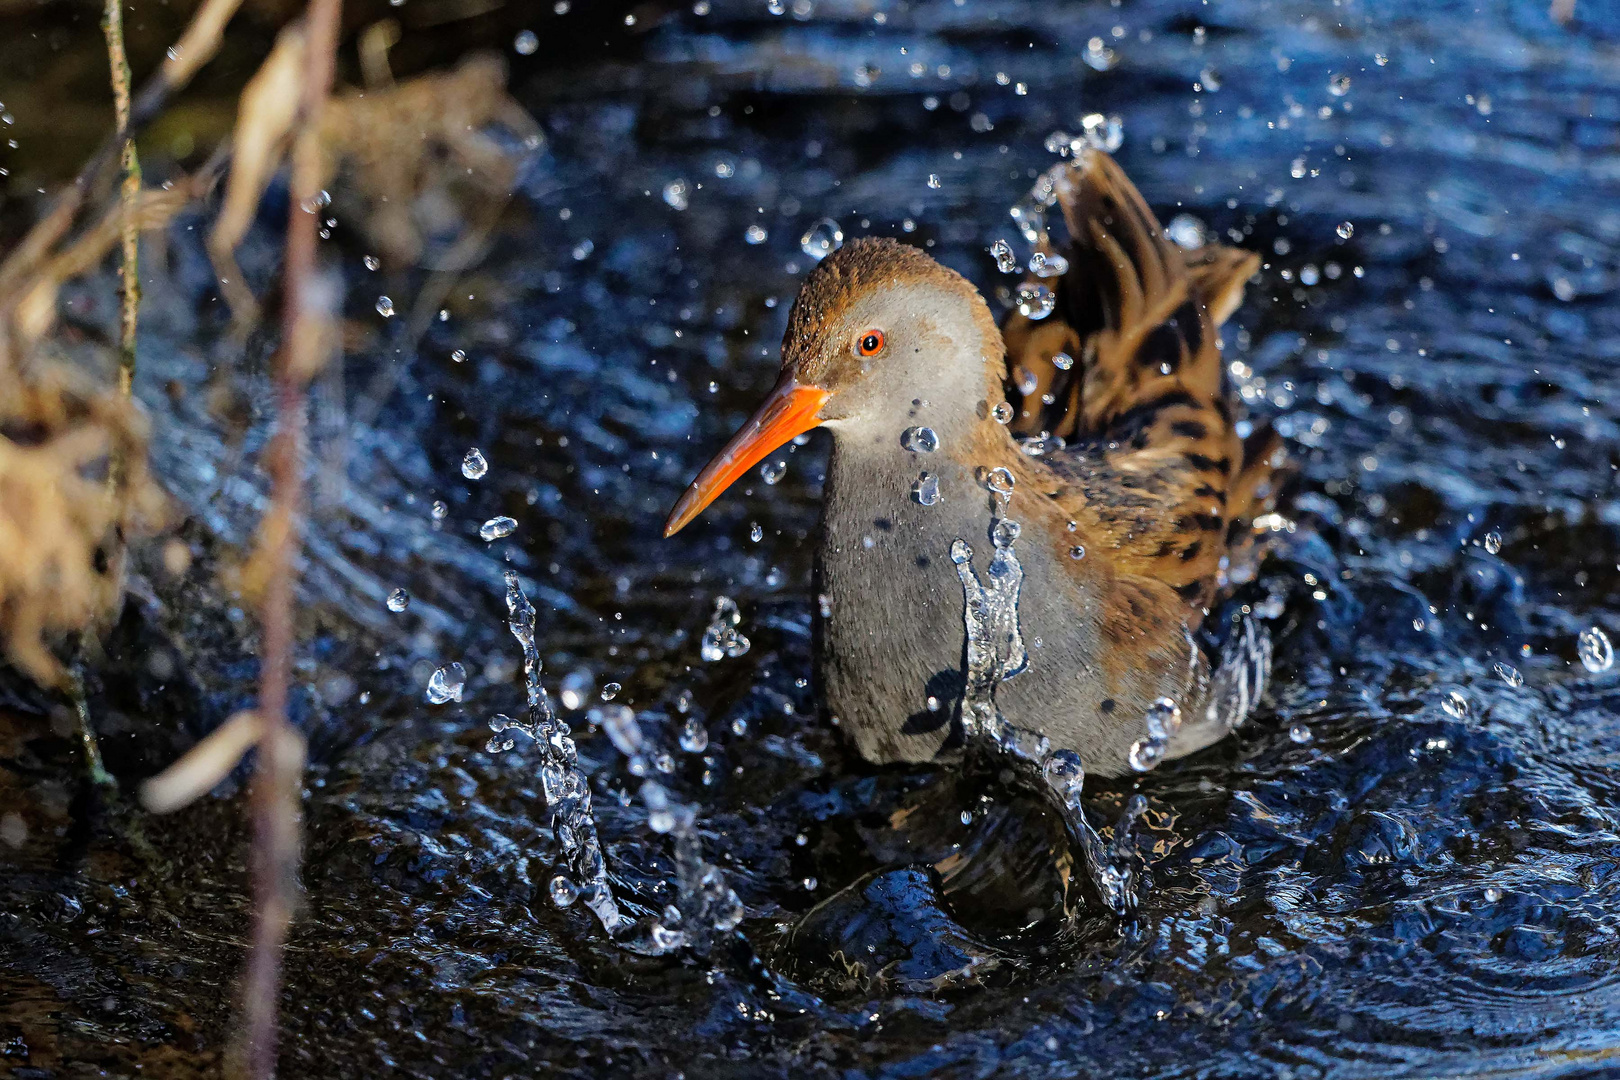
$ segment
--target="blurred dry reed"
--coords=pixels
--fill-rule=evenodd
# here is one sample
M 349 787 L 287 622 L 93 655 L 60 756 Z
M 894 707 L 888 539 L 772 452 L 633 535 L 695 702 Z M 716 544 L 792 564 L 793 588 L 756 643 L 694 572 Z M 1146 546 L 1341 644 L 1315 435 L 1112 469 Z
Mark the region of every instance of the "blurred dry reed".
M 342 276 L 321 267 L 317 241 L 332 179 L 346 162 L 366 233 L 391 263 L 430 271 L 416 306 L 433 305 L 476 257 L 517 182 L 518 166 L 507 145 L 485 133 L 498 124 L 530 151 L 540 145 L 539 127 L 505 92 L 505 66 L 496 56 L 472 55 L 451 70 L 395 84 L 386 56 L 399 34 L 391 20 L 370 27 L 358 44 L 367 90 L 333 95 L 342 0 L 309 0 L 304 17 L 287 25 L 241 96 L 233 133 L 204 165 L 157 188 L 144 188 L 135 140 L 217 52 L 242 0 L 204 0 L 161 67 L 134 94 L 125 50 L 122 0 L 106 0 L 104 23 L 115 111 L 115 129 L 0 264 L 0 551 L 0 656 L 34 679 L 69 695 L 79 709 L 90 772 L 102 776 L 79 670 L 57 656 L 75 637 L 90 641 L 115 617 L 122 599 L 126 544 L 161 523 L 165 499 L 147 464 L 147 421 L 135 398 L 140 239 L 226 183 L 207 247 L 239 332 L 257 321 L 261 309 L 234 256 L 274 175 L 287 164 L 291 196 L 282 273 L 279 347 L 273 366 L 276 426 L 263 461 L 271 496 L 252 550 L 232 581 L 260 615 L 259 703 L 225 721 L 171 767 L 142 785 L 141 800 L 152 813 L 174 811 L 214 787 L 255 746 L 258 758 L 251 792 L 253 912 L 238 1041 L 228 1059 L 232 1072 L 261 1080 L 275 1074 L 282 954 L 298 899 L 299 811 L 305 743 L 287 715 L 295 632 L 295 575 L 304 517 L 307 386 L 339 349 Z M 120 278 L 116 374 L 108 387 L 69 362 L 54 349 L 59 294 L 67 282 L 98 270 L 115 250 Z M 430 259 L 411 208 L 426 191 L 470 188 L 476 202 L 451 250 Z

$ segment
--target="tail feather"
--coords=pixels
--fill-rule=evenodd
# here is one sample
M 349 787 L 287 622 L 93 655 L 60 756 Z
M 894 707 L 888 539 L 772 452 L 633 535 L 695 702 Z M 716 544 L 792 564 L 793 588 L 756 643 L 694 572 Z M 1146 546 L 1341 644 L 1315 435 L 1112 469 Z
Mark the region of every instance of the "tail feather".
M 1215 244 L 1189 253 L 1170 241 L 1136 188 L 1108 155 L 1093 151 L 1047 175 L 1070 236 L 1061 250 L 1043 236 L 1044 252 L 1068 259 L 1068 269 L 1056 282 L 1053 314 L 1038 321 L 1015 313 L 1004 326 L 1018 433 L 1057 435 L 1069 448 L 1047 461 L 1075 484 L 1070 497 L 1085 503 L 1094 529 L 1121 570 L 1164 581 L 1195 608 L 1209 607 L 1222 587 L 1231 544 L 1272 496 L 1281 443 L 1267 426 L 1246 441 L 1236 434 L 1241 407 L 1231 389 L 1218 340 L 1218 328 L 1240 304 L 1244 284 L 1258 266 L 1258 256 Z M 1073 363 L 1053 362 L 1061 352 Z

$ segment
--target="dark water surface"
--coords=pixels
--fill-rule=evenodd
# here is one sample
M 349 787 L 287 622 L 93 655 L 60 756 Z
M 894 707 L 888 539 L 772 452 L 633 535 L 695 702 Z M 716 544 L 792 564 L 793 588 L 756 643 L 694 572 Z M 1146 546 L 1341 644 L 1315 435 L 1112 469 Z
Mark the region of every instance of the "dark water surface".
M 513 87 L 548 135 L 493 246 L 419 343 L 373 312 L 378 294 L 412 297 L 421 280 L 365 270 L 363 239 L 338 231 L 351 315 L 371 336 L 316 393 L 316 485 L 297 714 L 310 739 L 303 910 L 286 961 L 284 1076 L 1256 1076 L 1609 1075 L 1620 1036 L 1620 677 L 1581 666 L 1576 635 L 1593 624 L 1620 633 L 1620 396 L 1620 18 L 1612 5 L 1583 0 L 1566 30 L 1536 2 L 788 3 L 715 1 L 710 14 L 642 12 L 621 45 L 561 73 L 518 58 Z M 1302 461 L 1292 599 L 1279 625 L 1274 701 L 1226 743 L 1088 796 L 1099 826 L 1139 792 L 1150 806 L 1136 834 L 1151 879 L 1133 927 L 1091 908 L 1063 930 L 1039 813 L 992 777 L 961 780 L 863 767 L 821 717 L 810 688 L 810 565 L 825 444 L 792 449 L 780 484 L 752 477 L 673 541 L 657 539 L 662 513 L 772 382 L 788 304 L 809 265 L 798 238 L 823 216 L 853 234 L 906 234 L 989 291 L 1007 287 L 985 248 L 1015 232 L 1006 209 L 1054 159 L 1042 143 L 1093 111 L 1121 117 L 1121 161 L 1164 220 L 1186 212 L 1268 260 L 1225 338 L 1252 412 L 1274 417 Z M 246 923 L 244 799 L 235 793 L 158 820 L 90 790 L 64 724 L 20 694 L 0 731 L 0 809 L 14 816 L 0 875 L 0 1063 L 19 1076 L 207 1075 L 228 1038 Z M 736 934 L 661 960 L 627 956 L 578 904 L 559 910 L 547 895 L 557 856 L 528 743 L 490 755 L 486 719 L 521 702 L 499 581 L 516 567 L 537 602 L 547 685 L 585 670 L 591 699 L 609 681 L 676 761 L 666 783 L 699 809 L 704 845 L 749 909 Z M 263 384 L 238 379 L 240 439 L 206 405 L 242 354 L 224 333 L 205 264 L 183 222 L 150 288 L 140 392 L 154 414 L 158 471 L 191 517 L 182 532 L 206 568 L 250 536 L 264 496 L 253 463 L 269 429 Z M 125 616 L 95 705 L 109 762 L 127 791 L 253 695 L 252 622 L 197 575 L 179 584 L 152 566 L 151 593 Z M 671 857 L 609 741 L 572 710 L 620 897 L 643 913 L 670 902 Z M 718 594 L 738 600 L 751 651 L 708 664 L 698 642 Z M 454 660 L 470 672 L 462 703 L 426 704 L 428 673 Z M 684 693 L 711 736 L 703 755 L 676 746 Z M 981 984 L 927 991 L 929 977 L 984 956 Z M 895 870 L 804 914 L 872 870 L 937 860 L 948 875 Z M 477 527 L 499 513 L 518 521 L 513 537 L 485 545 Z M 102 281 L 69 298 L 92 317 L 111 295 Z M 475 483 L 458 466 L 475 445 L 491 465 Z M 545 4 L 530 23 L 542 38 L 561 20 Z M 887 824 L 898 808 L 915 809 L 911 834 Z M 413 596 L 402 615 L 383 603 L 394 587 Z M 684 180 L 685 210 L 663 195 Z

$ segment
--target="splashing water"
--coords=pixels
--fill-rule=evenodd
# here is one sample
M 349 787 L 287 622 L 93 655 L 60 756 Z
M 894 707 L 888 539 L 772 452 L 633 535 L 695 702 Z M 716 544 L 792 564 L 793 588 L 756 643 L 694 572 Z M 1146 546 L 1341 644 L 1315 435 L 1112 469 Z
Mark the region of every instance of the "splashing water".
M 1017 261 L 1016 256 L 1010 244 L 1004 239 L 998 239 L 991 244 L 989 250 L 996 263 L 998 270 L 1003 273 L 1014 273 L 1017 269 Z
M 487 542 L 492 542 L 510 535 L 517 529 L 517 522 L 509 516 L 498 516 L 484 522 L 479 529 L 480 538 Z
M 1066 273 L 1069 267 L 1068 260 L 1062 256 L 1054 253 L 1038 251 L 1031 255 L 1028 265 L 1028 271 L 1042 278 L 1058 277 Z
M 593 816 L 589 783 L 578 767 L 578 756 L 568 725 L 555 717 L 546 691 L 539 678 L 542 666 L 535 640 L 536 613 L 513 570 L 504 573 L 510 630 L 522 648 L 527 707 L 523 720 L 497 715 L 488 722 L 494 734 L 485 748 L 494 754 L 511 748 L 513 741 L 502 734 L 510 729 L 524 732 L 541 750 L 540 770 L 543 797 L 551 816 L 551 826 L 577 885 L 577 893 L 610 936 L 621 933 L 631 924 L 618 907 L 609 882 Z
M 1032 286 L 1023 286 L 1018 289 L 1015 297 L 1017 308 L 1020 314 L 1037 321 L 1046 318 L 1055 308 L 1055 297 L 1051 289 L 1044 285 L 1037 284 Z
M 932 428 L 924 426 L 913 426 L 905 429 L 901 434 L 900 441 L 903 448 L 914 453 L 933 453 L 939 448 L 939 439 L 936 433 Z
M 1601 673 L 1609 670 L 1614 664 L 1614 651 L 1609 638 L 1600 627 L 1594 626 L 1583 631 L 1579 634 L 1577 643 L 1579 656 L 1584 667 L 1590 672 Z
M 940 501 L 941 495 L 938 477 L 931 473 L 925 471 L 920 473 L 918 479 L 912 484 L 911 495 L 914 501 L 923 506 L 930 506 L 935 505 Z
M 801 236 L 800 247 L 804 254 L 818 262 L 842 246 L 844 235 L 838 222 L 829 218 L 824 218 L 814 224 Z
M 436 669 L 430 676 L 426 691 L 427 700 L 433 704 L 443 704 L 461 701 L 466 681 L 466 673 L 462 663 L 456 662 Z
M 1150 771 L 1162 761 L 1171 740 L 1181 727 L 1182 715 L 1178 704 L 1169 698 L 1159 698 L 1149 708 L 1145 717 L 1146 737 L 1132 744 L 1128 755 L 1129 765 L 1137 772 Z
M 1002 758 L 1015 761 L 1038 782 L 1034 785 L 1053 801 L 1072 843 L 1080 850 L 1088 876 L 1110 910 L 1123 917 L 1137 906 L 1137 861 L 1131 824 L 1147 805 L 1137 797 L 1116 827 L 1112 845 L 1106 845 L 1085 817 L 1080 798 L 1085 773 L 1079 755 L 1067 750 L 1053 751 L 1047 737 L 1008 722 L 994 701 L 998 684 L 1027 670 L 1029 658 L 1019 623 L 1018 605 L 1025 573 L 1014 549 L 1022 526 L 1006 514 L 1016 483 L 1008 469 L 996 468 L 982 476 L 986 487 L 994 494 L 991 539 L 994 553 L 982 579 L 972 564 L 973 550 L 964 538 L 953 540 L 949 553 L 963 587 L 966 667 L 960 717 L 968 746 L 991 748 Z
M 664 955 L 689 945 L 704 945 L 713 931 L 726 932 L 735 928 L 746 914 L 740 899 L 727 882 L 722 871 L 704 858 L 694 805 L 681 802 L 658 779 L 644 779 L 638 792 L 648 812 L 648 827 L 655 833 L 673 837 L 677 902 L 665 908 L 660 917 L 648 921 L 621 943 L 629 950 L 647 955 Z M 630 774 L 643 778 L 649 772 L 649 764 L 665 756 L 656 744 L 647 738 L 633 711 L 625 705 L 611 705 L 591 710 L 592 719 L 603 727 L 616 749 L 626 757 Z M 684 745 L 688 738 L 687 730 L 680 734 Z
M 740 622 L 740 613 L 734 600 L 724 595 L 716 597 L 714 612 L 701 640 L 700 651 L 703 660 L 713 663 L 728 657 L 735 658 L 745 655 L 751 647 L 750 640 L 737 629 Z
M 1002 723 L 994 703 L 995 690 L 999 683 L 1025 670 L 1029 659 L 1018 624 L 1017 604 L 1024 573 L 1012 546 L 1020 531 L 1017 522 L 1001 518 L 992 530 L 994 551 L 984 580 L 972 566 L 973 549 L 960 537 L 953 542 L 949 551 L 964 590 L 966 634 L 966 684 L 962 707 L 963 728 L 969 738 L 988 736 L 1000 740 Z

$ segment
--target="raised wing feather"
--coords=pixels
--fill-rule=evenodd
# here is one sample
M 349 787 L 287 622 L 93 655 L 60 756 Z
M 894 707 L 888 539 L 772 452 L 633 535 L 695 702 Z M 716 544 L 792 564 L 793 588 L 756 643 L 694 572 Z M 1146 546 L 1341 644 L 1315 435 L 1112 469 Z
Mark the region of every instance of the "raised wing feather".
M 1069 235 L 1062 245 L 1040 236 L 1044 252 L 1068 259 L 1066 273 L 1040 282 L 1055 287 L 1056 308 L 1041 321 L 1014 313 L 1003 327 L 1017 433 L 1055 437 L 1045 459 L 1064 484 L 1053 497 L 1084 524 L 1098 555 L 1109 559 L 1120 573 L 1163 581 L 1199 613 L 1211 606 L 1238 563 L 1252 558 L 1251 520 L 1271 507 L 1282 457 L 1280 440 L 1263 424 L 1245 439 L 1238 434 L 1239 406 L 1227 377 L 1216 330 L 1240 303 L 1243 284 L 1259 265 L 1257 255 L 1215 245 L 1189 252 L 1171 242 L 1131 181 L 1108 155 L 1094 150 L 1046 175 Z M 1064 352 L 1074 361 L 1066 370 L 1052 359 Z

